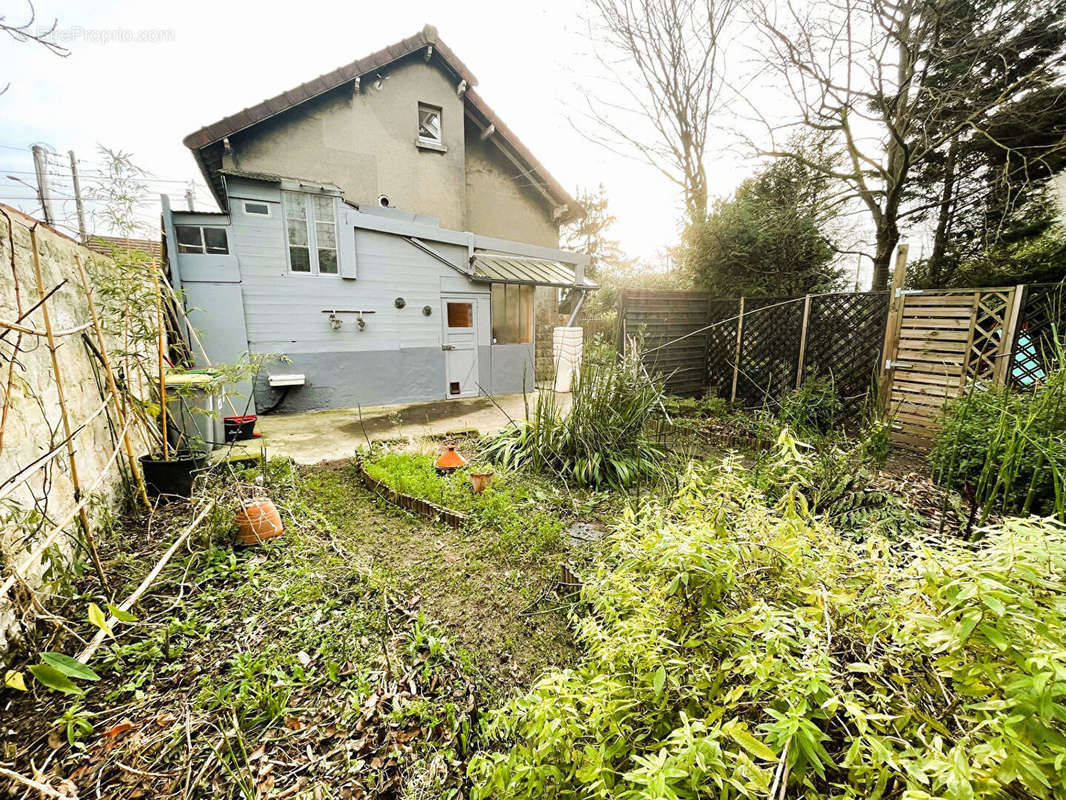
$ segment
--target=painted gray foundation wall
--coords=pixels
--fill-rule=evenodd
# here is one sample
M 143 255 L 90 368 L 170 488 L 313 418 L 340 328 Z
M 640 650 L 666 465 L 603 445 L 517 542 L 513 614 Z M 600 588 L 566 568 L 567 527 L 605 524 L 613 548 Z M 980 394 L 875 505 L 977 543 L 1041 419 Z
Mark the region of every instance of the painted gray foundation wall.
M 276 413 L 287 413 L 334 408 L 350 408 L 402 403 L 444 400 L 444 353 L 437 347 L 363 352 L 293 353 L 292 363 L 283 365 L 283 370 L 304 374 L 307 385 L 289 390 Z M 530 345 L 496 345 L 479 347 L 479 383 L 494 394 L 523 392 L 523 374 L 527 391 L 532 388 L 532 351 Z M 265 371 L 255 386 L 256 405 L 261 411 L 273 405 L 281 396 L 280 391 L 269 387 Z
M 285 371 L 305 374 L 306 385 L 290 389 L 276 413 L 285 413 L 334 408 L 349 408 L 444 399 L 444 363 L 442 350 L 435 348 L 401 348 L 397 350 L 352 352 L 296 353 L 291 355 L 292 363 L 283 365 Z M 265 373 L 260 375 L 255 390 L 257 408 L 263 410 L 274 404 L 280 396 L 279 390 L 270 388 Z
M 488 384 L 493 394 L 503 394 L 530 391 L 534 388 L 534 354 L 533 343 L 527 344 L 493 345 L 489 348 L 491 363 L 491 379 Z

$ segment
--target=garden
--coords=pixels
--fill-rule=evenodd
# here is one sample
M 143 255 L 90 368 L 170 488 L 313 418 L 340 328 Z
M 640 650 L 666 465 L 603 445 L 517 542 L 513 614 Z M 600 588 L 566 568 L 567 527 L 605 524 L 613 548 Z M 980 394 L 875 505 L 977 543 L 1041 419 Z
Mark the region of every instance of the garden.
M 349 459 L 301 468 L 284 459 L 222 463 L 198 477 L 193 499 L 145 511 L 132 500 L 97 536 L 98 553 L 119 597 L 138 596 L 136 603 L 113 606 L 86 565 L 50 585 L 50 605 L 5 675 L 2 780 L 13 796 L 620 798 L 1066 797 L 1066 646 L 1064 642 L 1066 409 L 1062 368 L 1032 391 L 972 390 L 946 406 L 941 435 L 928 459 L 888 452 L 890 421 L 872 407 L 846 414 L 830 377 L 812 376 L 774 407 L 745 411 L 718 400 L 670 397 L 636 357 L 596 344 L 587 350 L 567 412 L 545 391 L 532 400 L 526 418 L 491 436 L 375 442 Z M 285 534 L 254 546 L 234 547 L 233 519 L 250 495 L 270 497 L 280 512 Z M 174 551 L 144 593 L 134 591 L 168 547 Z M 467 462 L 447 471 L 436 466 L 448 444 Z

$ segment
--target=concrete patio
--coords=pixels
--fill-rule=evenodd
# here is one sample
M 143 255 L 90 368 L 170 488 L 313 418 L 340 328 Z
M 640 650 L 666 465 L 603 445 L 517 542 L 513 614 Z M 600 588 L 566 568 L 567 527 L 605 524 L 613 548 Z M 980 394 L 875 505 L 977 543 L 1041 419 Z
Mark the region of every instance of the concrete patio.
M 384 406 L 356 409 L 339 409 L 291 414 L 273 414 L 259 417 L 257 429 L 263 438 L 247 442 L 248 449 L 259 450 L 260 443 L 264 443 L 269 456 L 287 456 L 302 464 L 350 457 L 359 446 L 370 440 L 400 439 L 475 430 L 482 435 L 500 430 L 510 421 L 525 418 L 525 401 L 534 406 L 537 394 L 524 395 L 519 393 L 499 396 Z

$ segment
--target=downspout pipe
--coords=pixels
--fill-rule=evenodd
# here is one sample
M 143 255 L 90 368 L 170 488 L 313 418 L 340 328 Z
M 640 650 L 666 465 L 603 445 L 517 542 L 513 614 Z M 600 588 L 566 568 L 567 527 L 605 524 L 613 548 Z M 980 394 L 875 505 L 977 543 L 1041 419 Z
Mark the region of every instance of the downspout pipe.
M 584 289 L 580 290 L 580 296 L 567 322 L 567 327 L 573 327 L 576 320 L 580 312 L 587 293 Z

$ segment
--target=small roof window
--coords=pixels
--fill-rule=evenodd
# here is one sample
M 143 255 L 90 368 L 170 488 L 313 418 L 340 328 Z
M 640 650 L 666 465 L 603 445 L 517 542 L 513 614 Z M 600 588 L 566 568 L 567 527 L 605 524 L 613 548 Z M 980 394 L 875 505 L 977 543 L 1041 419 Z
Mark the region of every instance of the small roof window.
M 424 103 L 418 103 L 418 137 L 421 142 L 439 145 L 443 144 L 442 135 L 442 108 Z

